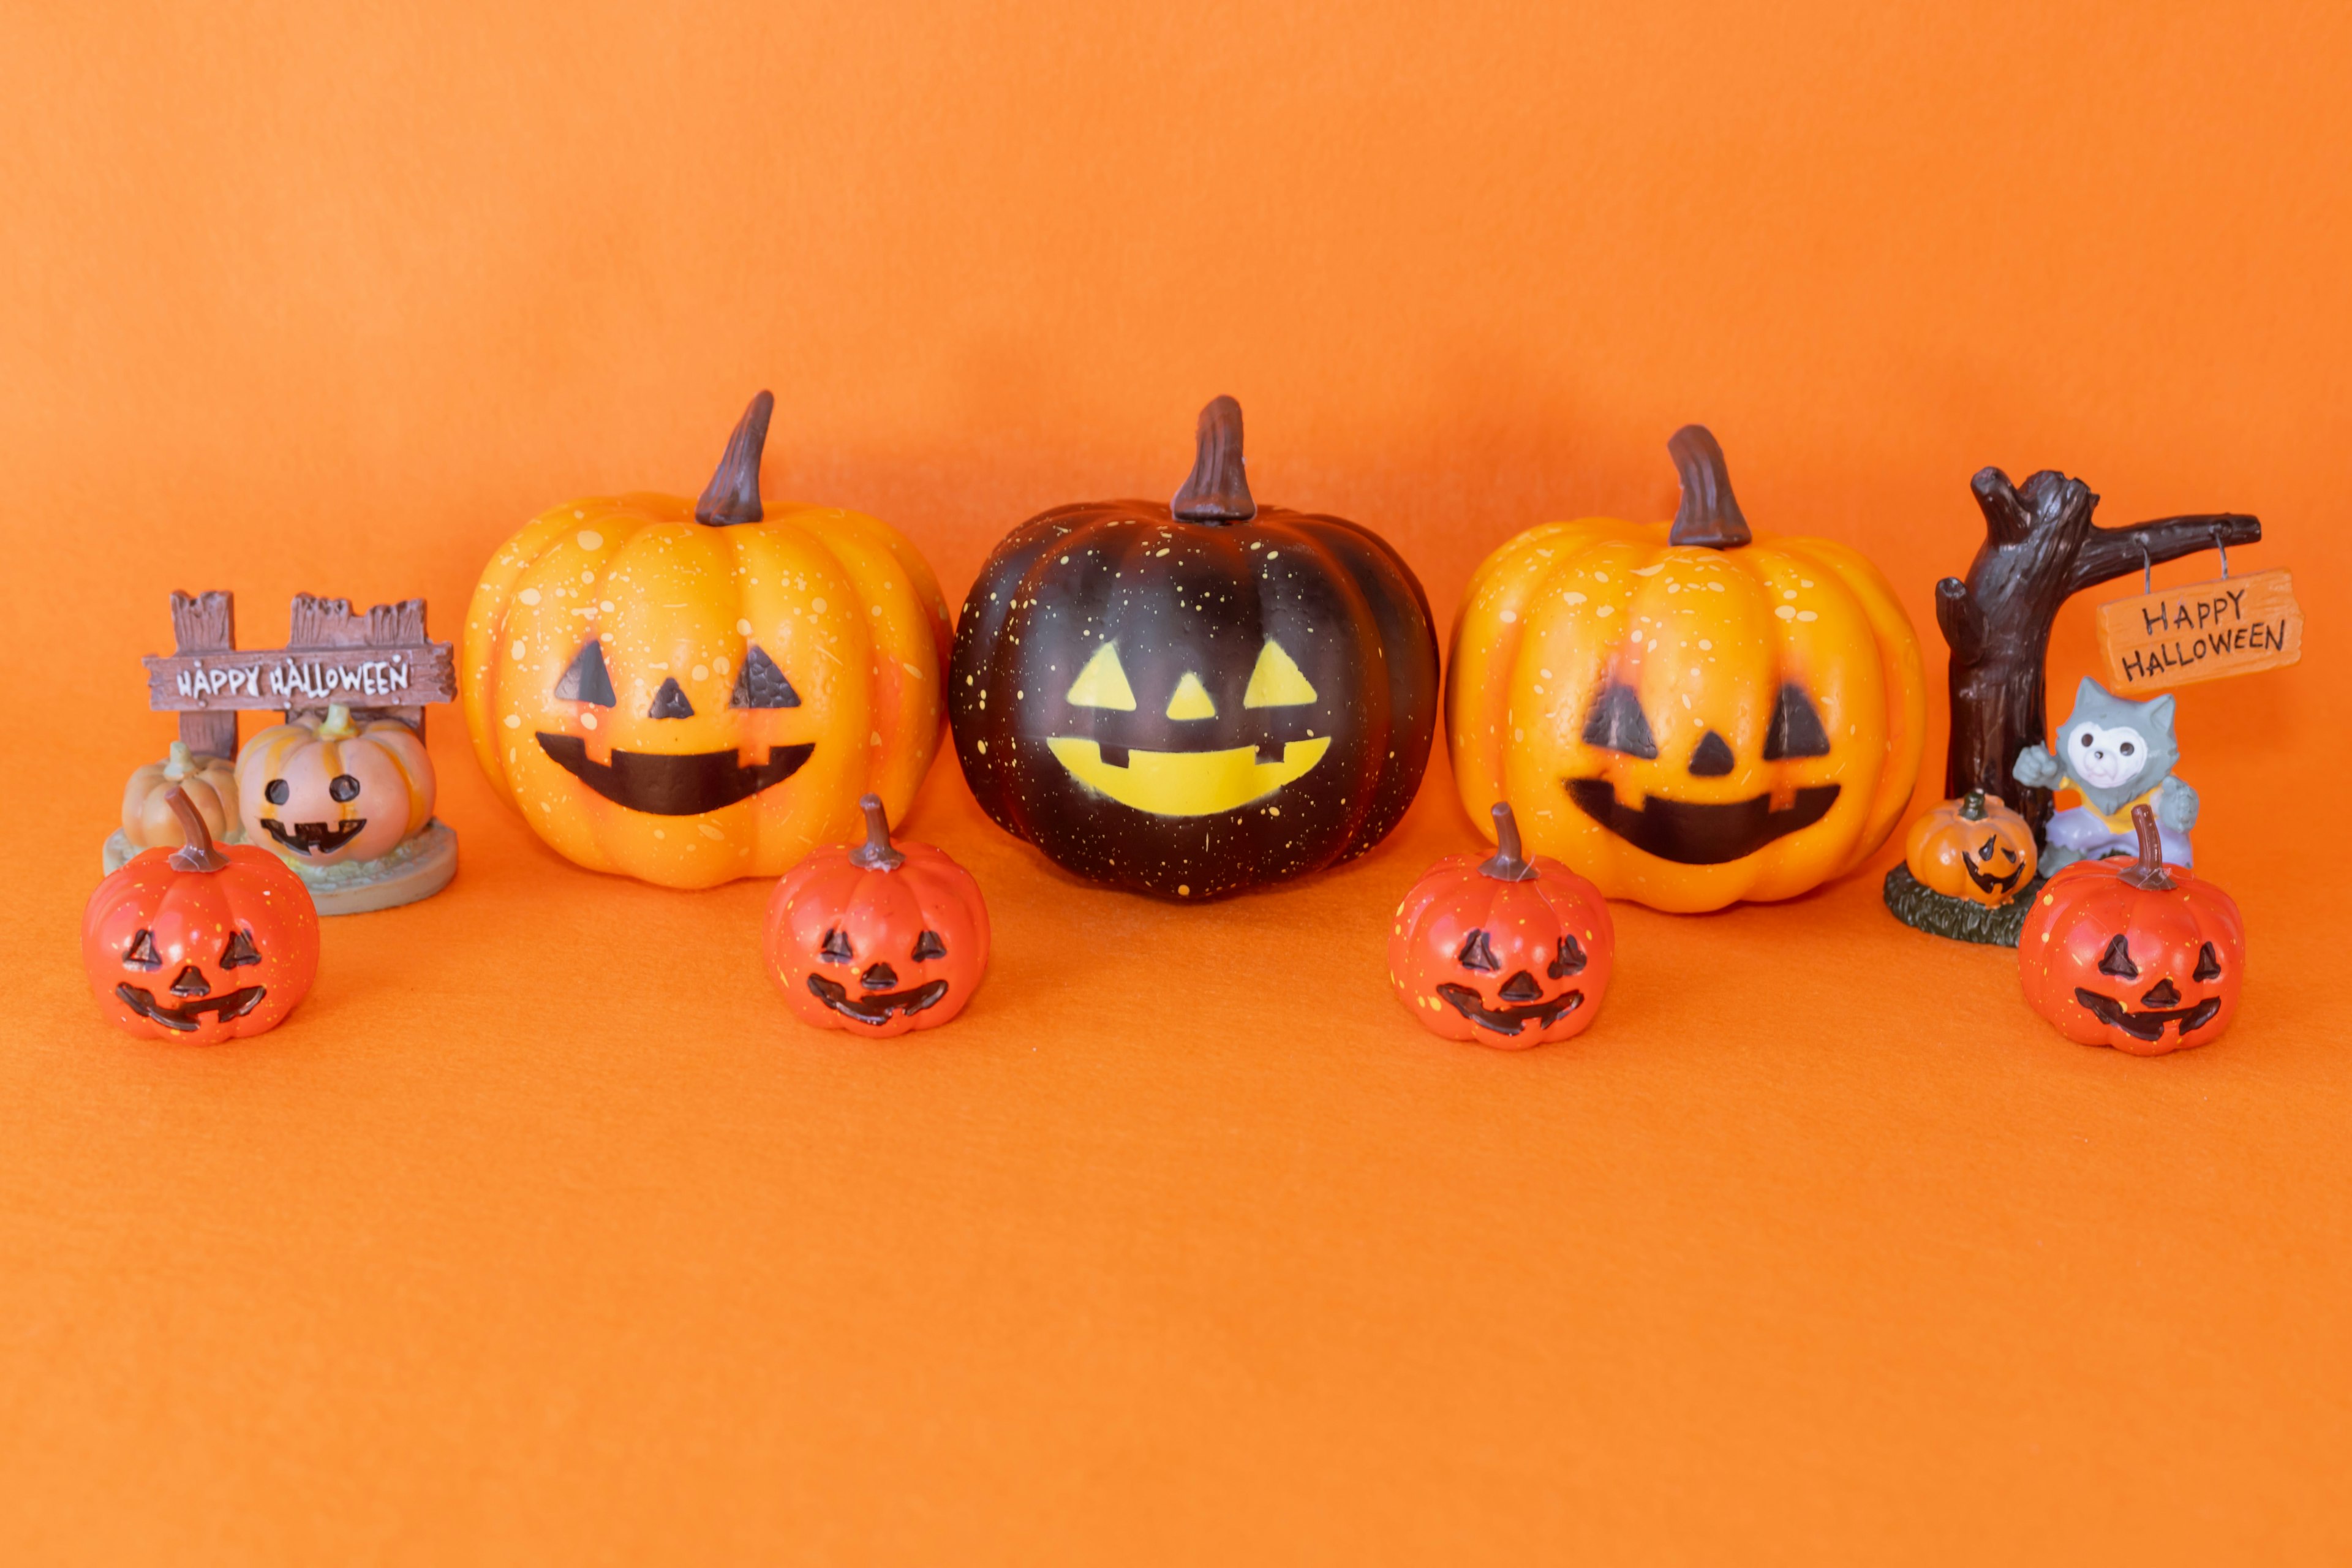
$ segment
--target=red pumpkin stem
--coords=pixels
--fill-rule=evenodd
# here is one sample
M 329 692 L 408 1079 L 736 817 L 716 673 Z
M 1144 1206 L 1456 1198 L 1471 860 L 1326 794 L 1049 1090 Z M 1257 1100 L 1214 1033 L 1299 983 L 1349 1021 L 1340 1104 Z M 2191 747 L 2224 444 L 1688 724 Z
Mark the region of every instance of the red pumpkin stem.
M 863 869 L 894 871 L 904 864 L 905 857 L 893 847 L 884 805 L 878 795 L 868 794 L 861 798 L 860 805 L 865 814 L 866 825 L 866 840 L 850 853 L 850 862 Z
M 1181 521 L 1210 524 L 1245 522 L 1256 516 L 1257 508 L 1248 486 L 1244 456 L 1242 409 L 1234 398 L 1221 395 L 1202 409 L 1196 430 L 1196 463 L 1171 503 L 1171 515 Z
M 2178 885 L 2165 861 L 2159 831 L 2153 810 L 2144 804 L 2133 807 L 2132 817 L 2138 842 L 2138 858 L 2135 864 L 2121 874 L 2121 879 L 2136 887 L 2151 891 L 2169 890 Z
M 718 468 L 698 501 L 695 515 L 698 523 L 717 527 L 762 521 L 764 515 L 760 490 L 760 469 L 773 405 L 772 394 L 763 389 L 752 399 L 731 435 Z
M 1524 858 L 1521 838 L 1512 809 L 1507 802 L 1498 802 L 1490 809 L 1496 829 L 1497 853 L 1480 865 L 1479 871 L 1486 877 L 1507 881 L 1525 881 L 1536 879 L 1539 872 Z
M 164 795 L 165 802 L 180 821 L 185 840 L 184 847 L 168 857 L 167 864 L 175 870 L 190 872 L 215 872 L 229 867 L 229 858 L 215 847 L 205 818 L 183 788 L 175 784 Z
M 1681 502 L 1670 531 L 1669 543 L 1727 550 L 1748 545 L 1753 537 L 1732 490 L 1724 453 L 1709 429 L 1695 424 L 1684 426 L 1669 438 L 1668 448 L 1681 478 Z

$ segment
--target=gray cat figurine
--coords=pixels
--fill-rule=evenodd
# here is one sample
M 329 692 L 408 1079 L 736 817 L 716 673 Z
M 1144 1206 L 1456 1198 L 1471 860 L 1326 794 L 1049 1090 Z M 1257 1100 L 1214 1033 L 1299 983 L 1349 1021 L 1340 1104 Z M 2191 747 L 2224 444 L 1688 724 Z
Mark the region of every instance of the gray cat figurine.
M 2074 787 L 2085 803 L 2053 816 L 2040 868 L 2046 874 L 2081 858 L 2137 853 L 2131 808 L 2146 803 L 2155 811 L 2165 860 L 2182 867 L 2192 866 L 2189 833 L 2199 816 L 2199 796 L 2188 784 L 2169 774 L 2179 757 L 2173 729 L 2174 700 L 2168 693 L 2140 703 L 2118 698 L 2087 677 L 2079 687 L 2074 710 L 2060 729 L 2056 751 L 2035 745 L 2020 753 L 2012 771 L 2019 783 L 2040 788 Z

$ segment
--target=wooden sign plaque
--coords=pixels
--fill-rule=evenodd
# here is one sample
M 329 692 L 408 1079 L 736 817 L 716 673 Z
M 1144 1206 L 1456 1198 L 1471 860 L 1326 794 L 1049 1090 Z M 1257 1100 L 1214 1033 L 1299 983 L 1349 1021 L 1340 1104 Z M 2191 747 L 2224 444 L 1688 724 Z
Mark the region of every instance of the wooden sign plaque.
M 171 656 L 145 656 L 152 710 L 180 713 L 181 738 L 194 752 L 234 758 L 237 748 L 237 713 L 242 710 L 282 710 L 289 721 L 321 714 L 338 703 L 362 721 L 394 717 L 422 732 L 425 705 L 454 700 L 456 689 L 452 645 L 430 640 L 425 632 L 425 600 L 413 599 L 354 614 L 348 600 L 298 595 L 293 601 L 288 646 L 280 649 L 240 650 L 235 647 L 233 597 L 228 592 L 173 593 L 171 605 L 177 650 Z
M 2121 695 L 2147 692 L 2294 664 L 2300 658 L 2303 619 L 2287 569 L 2280 568 L 2168 589 L 2099 605 L 2096 621 L 2097 641 L 2114 688 Z

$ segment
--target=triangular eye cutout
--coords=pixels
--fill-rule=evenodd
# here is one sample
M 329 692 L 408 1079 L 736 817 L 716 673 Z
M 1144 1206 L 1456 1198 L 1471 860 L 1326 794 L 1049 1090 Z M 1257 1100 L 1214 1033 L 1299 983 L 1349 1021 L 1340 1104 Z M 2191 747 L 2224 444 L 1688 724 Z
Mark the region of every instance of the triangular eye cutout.
M 854 955 L 845 932 L 835 927 L 827 929 L 818 956 L 826 963 L 847 963 L 854 962 Z
M 911 953 L 912 961 L 919 962 L 944 958 L 948 952 L 940 937 L 934 931 L 925 930 L 919 937 Z
M 1765 760 L 1775 761 L 1789 758 L 1827 756 L 1831 750 L 1828 736 L 1815 706 L 1801 688 L 1791 683 L 1780 688 L 1762 753 Z
M 1655 760 L 1658 754 L 1654 738 L 1641 709 L 1637 694 L 1628 686 L 1612 681 L 1595 701 L 1580 737 L 1585 744 L 1647 760 Z
M 693 717 L 696 710 L 675 678 L 667 678 L 656 690 L 648 710 L 648 716 L 655 719 L 681 719 Z
M 1556 980 L 1567 978 L 1581 973 L 1588 963 L 1587 956 L 1572 934 L 1564 934 L 1557 942 L 1555 958 L 1547 970 L 1549 978 Z
M 1071 705 L 1132 711 L 1138 704 L 1113 643 L 1104 643 L 1089 659 L 1067 692 L 1066 700 Z
M 1312 704 L 1318 700 L 1318 693 L 1286 651 L 1270 637 L 1264 645 L 1244 693 L 1244 707 L 1250 709 Z
M 1187 670 L 1181 679 L 1165 710 L 1165 716 L 1171 720 L 1188 721 L 1213 718 L 1216 712 L 1215 705 L 1196 673 Z
M 257 964 L 263 961 L 248 932 L 241 928 L 234 932 L 226 945 L 218 962 L 218 967 L 226 971 L 247 965 Z
M 2113 937 L 2104 952 L 2097 967 L 2100 973 L 2120 979 L 2133 979 L 2137 977 L 2139 971 L 2130 956 L 2125 936 L 2118 934 Z
M 160 968 L 163 962 L 154 945 L 151 930 L 143 928 L 137 931 L 121 961 L 127 966 L 149 970 Z
M 1491 973 L 1500 970 L 1499 963 L 1493 952 L 1486 931 L 1481 929 L 1473 931 L 1462 945 L 1457 954 L 1457 960 L 1465 969 Z
M 552 694 L 560 700 L 582 701 L 606 708 L 614 706 L 615 695 L 601 649 L 601 640 L 591 640 L 581 650 L 559 679 Z
M 2216 951 L 2211 942 L 2206 942 L 2200 946 L 2198 963 L 2192 973 L 2192 979 L 2199 982 L 2206 982 L 2220 978 L 2222 973 Z
M 801 699 L 776 662 L 755 644 L 750 647 L 730 697 L 730 706 L 736 709 L 770 710 L 796 708 L 801 705 Z

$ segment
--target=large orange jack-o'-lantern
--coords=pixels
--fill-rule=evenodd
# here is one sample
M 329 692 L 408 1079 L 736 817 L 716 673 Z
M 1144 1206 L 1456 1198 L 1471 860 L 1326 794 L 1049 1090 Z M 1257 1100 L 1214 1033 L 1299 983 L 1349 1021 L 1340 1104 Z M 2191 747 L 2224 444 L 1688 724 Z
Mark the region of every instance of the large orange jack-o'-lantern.
M 700 500 L 643 492 L 566 503 L 541 515 L 499 550 L 484 571 L 468 612 L 460 671 L 465 720 L 484 769 L 546 842 L 582 865 L 683 889 L 779 873 L 814 849 L 856 830 L 860 795 L 877 793 L 895 813 L 905 810 L 935 754 L 945 721 L 940 689 L 950 634 L 945 605 L 929 566 L 906 540 L 877 519 L 839 509 L 761 501 L 758 472 L 773 399 L 762 391 L 744 415 Z
M 1675 911 L 1712 910 L 1739 900 L 1790 899 L 1854 868 L 1888 837 L 1916 783 L 1926 714 L 1920 656 L 1911 626 L 1881 575 L 1855 552 L 1824 540 L 1750 535 L 1714 437 L 1692 425 L 1668 443 L 1683 479 L 1683 506 L 1672 525 L 1592 519 L 1537 526 L 1504 544 L 1475 574 L 1455 624 L 1448 674 L 1447 735 L 1461 799 L 1475 815 L 1498 797 L 1511 802 L 1530 847 L 1589 876 L 1605 893 Z
M 104 880 L 87 905 L 80 939 L 88 980 L 109 1021 L 134 1035 L 195 1044 L 213 1044 L 257 1035 L 274 1027 L 305 997 L 313 981 L 319 958 L 318 915 L 302 881 L 268 852 L 252 846 L 217 846 L 185 789 L 174 785 L 164 794 L 165 805 L 178 816 L 184 847 L 146 849 Z

